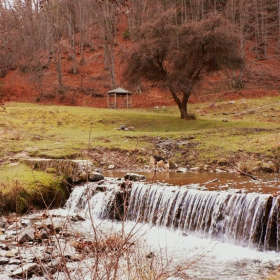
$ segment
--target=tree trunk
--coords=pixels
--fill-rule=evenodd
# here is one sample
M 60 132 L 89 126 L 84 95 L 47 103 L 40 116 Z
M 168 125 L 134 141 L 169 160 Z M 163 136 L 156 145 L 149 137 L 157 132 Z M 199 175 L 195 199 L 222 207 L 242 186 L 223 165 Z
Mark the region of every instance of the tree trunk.
M 59 93 L 63 93 L 63 89 L 62 72 L 62 67 L 61 52 L 62 54 L 61 45 L 59 41 L 57 44 L 57 50 L 54 51 L 54 56 L 53 54 L 54 60 L 54 62 L 56 67 L 58 80 L 58 87 L 59 85 L 58 91 Z
M 189 98 L 191 94 L 191 91 L 183 92 L 183 96 L 181 101 L 180 99 L 176 93 L 172 85 L 168 85 L 170 91 L 174 100 L 178 107 L 180 112 L 180 118 L 183 119 L 188 119 L 188 114 L 187 107 Z

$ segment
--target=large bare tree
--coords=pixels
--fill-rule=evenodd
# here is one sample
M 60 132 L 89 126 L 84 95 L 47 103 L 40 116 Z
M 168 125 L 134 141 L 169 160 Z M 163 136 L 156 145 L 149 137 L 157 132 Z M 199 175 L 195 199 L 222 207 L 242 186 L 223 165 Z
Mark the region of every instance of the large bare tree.
M 167 12 L 158 20 L 143 26 L 139 34 L 139 40 L 135 43 L 133 47 L 126 55 L 125 77 L 129 82 L 137 84 L 140 78 L 156 82 L 166 86 L 169 90 L 180 111 L 182 120 L 188 118 L 187 106 L 189 98 L 193 91 L 194 86 L 198 81 L 206 73 L 228 69 L 239 69 L 243 67 L 244 63 L 240 50 L 238 37 L 229 21 L 217 14 L 213 14 L 202 20 L 179 25 L 174 21 L 174 12 Z

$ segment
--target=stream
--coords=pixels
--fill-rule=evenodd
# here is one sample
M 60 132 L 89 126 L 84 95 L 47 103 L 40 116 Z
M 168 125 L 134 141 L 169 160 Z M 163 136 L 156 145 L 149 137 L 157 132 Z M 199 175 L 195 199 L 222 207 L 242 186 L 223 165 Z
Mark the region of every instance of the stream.
M 280 271 L 280 232 L 279 228 L 280 204 L 277 193 L 280 187 L 280 179 L 278 174 L 259 174 L 256 180 L 233 173 L 160 172 L 156 174 L 149 172 L 136 172 L 147 177 L 144 182 L 133 182 L 127 205 L 123 212 L 127 215 L 124 221 L 114 220 L 116 209 L 116 199 L 119 194 L 127 194 L 119 188 L 126 172 L 109 172 L 104 172 L 105 180 L 75 186 L 65 206 L 60 209 L 38 211 L 19 217 L 11 218 L 2 225 L 2 234 L 0 238 L 0 280 L 22 279 L 43 280 L 89 280 L 113 279 L 113 271 L 118 245 L 103 245 L 104 254 L 100 254 L 97 263 L 95 258 L 97 244 L 91 247 L 98 231 L 98 244 L 104 244 L 104 237 L 130 236 L 121 256 L 116 280 L 144 279 L 191 280 L 262 280 Z M 28 230 L 28 239 L 24 234 Z

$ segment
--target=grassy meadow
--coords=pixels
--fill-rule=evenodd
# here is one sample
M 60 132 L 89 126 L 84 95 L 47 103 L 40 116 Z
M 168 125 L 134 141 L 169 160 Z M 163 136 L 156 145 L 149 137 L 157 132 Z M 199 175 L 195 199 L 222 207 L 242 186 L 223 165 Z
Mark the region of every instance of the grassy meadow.
M 18 103 L 5 103 L 5 110 L 0 111 L 0 183 L 2 187 L 10 189 L 17 181 L 30 194 L 35 185 L 41 191 L 42 187 L 51 187 L 53 191 L 57 191 L 56 187 L 61 179 L 52 174 L 35 171 L 24 165 L 21 160 L 26 157 L 65 158 L 83 159 L 87 157 L 86 151 L 95 149 L 99 147 L 116 150 L 130 151 L 137 150 L 148 151 L 154 149 L 153 138 L 169 139 L 178 143 L 184 139 L 192 139 L 197 144 L 189 149 L 185 159 L 193 164 L 210 164 L 219 160 L 229 158 L 233 159 L 239 152 L 238 159 L 243 154 L 245 159 L 250 160 L 256 153 L 261 159 L 272 160 L 278 160 L 280 145 L 280 97 L 268 97 L 261 99 L 247 99 L 189 105 L 189 113 L 196 114 L 197 120 L 180 120 L 178 107 L 166 107 L 142 109 L 101 109 L 82 107 L 52 106 L 38 104 Z M 122 125 L 133 126 L 134 130 L 125 131 L 117 129 Z M 178 156 L 175 152 L 174 157 Z

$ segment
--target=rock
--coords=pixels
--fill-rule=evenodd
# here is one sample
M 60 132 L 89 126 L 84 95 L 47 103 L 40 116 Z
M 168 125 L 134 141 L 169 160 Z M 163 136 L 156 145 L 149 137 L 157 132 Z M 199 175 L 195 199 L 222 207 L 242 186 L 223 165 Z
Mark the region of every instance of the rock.
M 0 260 L 0 265 L 3 265 L 8 263 L 9 262 L 9 258 L 5 257 L 1 257 Z
M 79 215 L 76 215 L 71 217 L 71 221 L 75 221 L 73 222 L 80 221 L 85 221 L 86 219 Z
M 187 172 L 187 168 L 183 168 L 181 167 L 177 169 L 177 172 L 180 173 L 186 173 Z
M 0 243 L 0 249 L 2 250 L 6 250 L 7 252 L 8 248 L 7 244 L 4 244 Z
M 146 255 L 146 258 L 150 259 L 148 258 L 154 258 L 155 256 L 156 255 L 152 252 L 150 252 L 150 253 Z
M 216 168 L 214 171 L 218 173 L 226 172 L 226 171 L 222 169 Z
M 22 226 L 23 225 L 25 227 L 30 226 L 31 225 L 31 221 L 26 219 L 24 220 L 23 220 L 20 222 Z
M 205 171 L 209 171 L 210 167 L 209 165 L 204 165 L 203 170 Z
M 57 240 L 55 246 L 55 251 L 53 253 L 56 258 L 56 256 L 65 257 L 71 257 L 76 254 L 76 252 L 75 248 L 68 243 L 64 240 Z
M 12 239 L 14 235 L 15 236 L 17 233 L 17 231 L 15 230 L 8 230 L 5 232 L 6 238 L 7 239 Z
M 277 169 L 274 163 L 272 162 L 266 162 L 268 163 L 262 162 L 259 168 L 260 171 L 267 172 L 271 173 L 276 171 Z
M 55 233 L 60 233 L 62 231 L 62 227 L 61 226 L 57 226 L 56 228 L 55 226 Z
M 49 237 L 47 230 L 43 229 L 41 230 L 40 231 L 40 235 L 39 236 L 41 240 L 48 239 Z
M 228 161 L 226 158 L 219 158 L 217 162 L 219 166 L 227 166 L 229 162 Z
M 190 168 L 190 172 L 191 171 L 195 172 L 200 171 L 200 167 L 192 167 L 194 168 Z
M 112 170 L 115 169 L 115 165 L 111 164 L 113 165 L 109 165 L 107 168 L 108 170 Z
M 7 219 L 3 217 L 0 217 L 0 228 L 5 228 L 7 224 Z
M 105 192 L 107 189 L 107 187 L 103 186 L 97 186 L 96 189 L 96 191 Z
M 24 231 L 23 233 L 19 235 L 18 242 L 21 244 L 26 242 L 33 241 L 35 236 L 35 233 L 34 229 L 29 228 L 29 229 Z
M 104 178 L 105 177 L 101 174 L 97 172 L 93 172 L 89 173 L 89 181 L 93 182 L 97 182 L 103 180 Z
M 86 182 L 88 179 L 88 175 L 96 170 L 92 162 L 88 160 L 73 160 L 51 159 L 25 159 L 24 163 L 36 170 L 48 171 L 51 170 L 54 172 L 56 170 L 57 175 L 63 175 L 70 181 L 76 183 Z
M 7 231 L 17 230 L 22 228 L 22 225 L 19 223 L 13 222 L 15 223 L 13 223 L 7 227 Z
M 5 272 L 5 274 L 2 273 L 1 276 L 1 280 L 14 280 L 14 278 L 9 277 L 9 275 L 10 273 Z
M 18 251 L 16 250 L 10 250 L 12 251 L 8 251 L 5 255 L 5 257 L 10 258 L 15 257 L 18 253 Z
M 134 173 L 127 173 L 124 177 L 125 180 L 135 181 L 139 181 L 144 180 L 147 178 L 143 175 L 138 174 Z
M 87 173 L 84 171 L 82 171 L 78 173 L 74 176 L 72 178 L 73 183 L 77 183 L 86 182 L 87 180 Z
M 10 274 L 12 275 L 10 276 L 19 276 L 24 277 L 24 279 L 33 274 L 35 269 L 36 269 L 38 265 L 35 263 L 31 263 L 29 264 L 24 265 Z
M 20 259 L 12 258 L 9 260 L 9 264 L 12 265 L 20 265 L 22 263 Z

